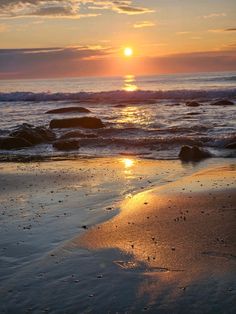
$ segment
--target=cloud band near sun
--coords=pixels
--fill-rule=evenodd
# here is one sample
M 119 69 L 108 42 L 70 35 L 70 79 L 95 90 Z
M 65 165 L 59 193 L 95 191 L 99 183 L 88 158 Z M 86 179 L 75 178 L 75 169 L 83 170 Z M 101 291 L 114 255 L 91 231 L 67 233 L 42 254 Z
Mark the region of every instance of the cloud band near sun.
M 32 78 L 78 76 L 86 76 L 91 75 L 95 76 L 104 75 L 123 75 L 121 67 L 123 62 L 125 72 L 127 71 L 127 62 L 123 61 L 117 64 L 117 60 L 114 55 L 113 49 L 96 46 L 82 46 L 78 47 L 71 47 L 65 48 L 61 47 L 30 49 L 0 49 L 0 79 L 25 78 Z M 189 72 L 204 71 L 208 68 L 208 71 L 236 70 L 236 59 L 235 50 L 224 50 L 216 52 L 205 52 L 177 54 L 155 57 L 140 57 L 135 60 L 134 74 L 142 73 L 151 74 L 158 73 Z M 130 66 L 133 66 L 131 61 Z

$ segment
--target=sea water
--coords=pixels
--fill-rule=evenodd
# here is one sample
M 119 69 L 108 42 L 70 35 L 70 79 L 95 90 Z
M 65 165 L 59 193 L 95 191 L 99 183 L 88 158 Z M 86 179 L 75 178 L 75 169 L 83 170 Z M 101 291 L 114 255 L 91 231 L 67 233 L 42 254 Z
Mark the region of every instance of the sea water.
M 236 140 L 236 106 L 214 106 L 214 101 L 228 99 L 236 104 L 236 72 L 222 72 L 220 73 L 208 73 L 142 76 L 127 75 L 123 77 L 99 77 L 74 78 L 0 81 L 0 136 L 8 135 L 14 128 L 23 123 L 28 123 L 36 126 L 40 125 L 49 126 L 50 121 L 55 118 L 61 118 L 83 116 L 96 116 L 104 122 L 105 128 L 94 130 L 80 130 L 86 134 L 92 132 L 95 138 L 85 137 L 79 139 L 81 148 L 77 151 L 65 152 L 59 152 L 54 149 L 51 144 L 44 144 L 18 150 L 0 151 L 1 156 L 17 155 L 49 157 L 64 156 L 69 158 L 78 156 L 105 156 L 121 154 L 130 155 L 135 155 L 146 158 L 169 159 L 177 158 L 181 145 L 195 145 L 203 147 L 211 151 L 215 157 L 232 157 L 234 152 L 224 149 L 225 145 Z M 48 110 L 70 106 L 81 106 L 89 109 L 92 113 L 84 114 L 44 114 Z M 199 101 L 200 107 L 186 107 L 186 101 Z M 56 130 L 58 138 L 68 130 Z

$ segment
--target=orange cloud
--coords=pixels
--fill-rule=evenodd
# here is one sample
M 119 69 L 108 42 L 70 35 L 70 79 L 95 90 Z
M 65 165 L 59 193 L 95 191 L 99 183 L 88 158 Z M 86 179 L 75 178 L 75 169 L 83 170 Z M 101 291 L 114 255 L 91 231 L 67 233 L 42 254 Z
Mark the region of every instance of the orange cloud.
M 228 15 L 225 13 L 213 13 L 203 16 L 204 19 L 207 19 L 219 17 L 225 17 Z
M 140 21 L 142 22 L 138 22 L 133 25 L 134 28 L 139 28 L 137 29 L 141 28 L 152 27 L 156 25 L 154 22 L 148 21 Z

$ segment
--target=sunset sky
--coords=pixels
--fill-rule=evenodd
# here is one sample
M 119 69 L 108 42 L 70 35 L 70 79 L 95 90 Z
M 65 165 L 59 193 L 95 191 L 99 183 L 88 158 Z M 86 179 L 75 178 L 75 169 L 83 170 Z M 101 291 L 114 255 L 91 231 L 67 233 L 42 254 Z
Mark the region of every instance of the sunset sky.
M 136 75 L 166 73 L 209 71 L 225 71 L 236 70 L 236 0 L 230 0 L 132 0 L 71 0 L 67 1 L 59 0 L 0 0 L 0 79 L 21 78 L 37 78 L 52 77 L 121 75 L 131 73 Z M 133 47 L 134 56 L 128 58 L 123 55 L 124 47 Z

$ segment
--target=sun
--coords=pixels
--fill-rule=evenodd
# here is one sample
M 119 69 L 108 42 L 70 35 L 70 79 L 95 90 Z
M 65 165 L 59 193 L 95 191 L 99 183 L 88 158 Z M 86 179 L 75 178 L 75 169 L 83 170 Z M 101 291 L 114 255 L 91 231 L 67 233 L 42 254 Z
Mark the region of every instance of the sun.
M 125 50 L 123 52 L 125 57 L 131 57 L 133 54 L 133 49 L 131 47 L 127 47 L 123 49 Z

